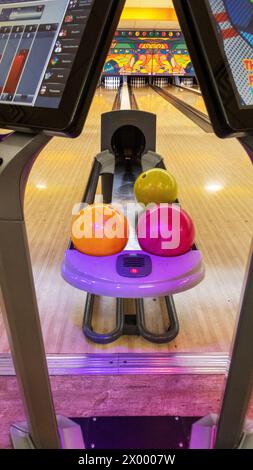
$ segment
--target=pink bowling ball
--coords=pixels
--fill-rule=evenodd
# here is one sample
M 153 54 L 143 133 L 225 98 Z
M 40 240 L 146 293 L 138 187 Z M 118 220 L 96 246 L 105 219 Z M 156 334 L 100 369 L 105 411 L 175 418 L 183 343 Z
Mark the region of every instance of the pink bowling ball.
M 139 243 L 143 251 L 159 256 L 168 257 L 178 256 L 186 253 L 191 250 L 194 243 L 195 231 L 193 222 L 189 215 L 178 205 L 161 204 L 161 205 L 151 207 L 141 215 L 138 222 L 137 233 Z

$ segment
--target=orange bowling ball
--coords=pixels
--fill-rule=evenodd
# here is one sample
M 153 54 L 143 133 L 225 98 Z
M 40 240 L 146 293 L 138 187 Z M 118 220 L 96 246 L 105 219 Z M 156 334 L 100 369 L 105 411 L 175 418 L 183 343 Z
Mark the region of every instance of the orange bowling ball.
M 82 253 L 92 256 L 110 256 L 118 253 L 124 250 L 128 242 L 129 230 L 128 221 L 122 212 L 110 205 L 100 204 L 93 204 L 95 205 L 90 205 L 81 210 L 78 215 L 73 218 L 71 239 L 75 248 Z

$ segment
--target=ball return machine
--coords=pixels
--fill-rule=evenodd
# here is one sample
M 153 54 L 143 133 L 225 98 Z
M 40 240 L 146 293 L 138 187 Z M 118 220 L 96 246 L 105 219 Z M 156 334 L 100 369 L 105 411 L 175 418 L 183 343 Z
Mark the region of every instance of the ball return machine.
M 147 340 L 154 343 L 164 343 L 172 341 L 178 335 L 179 325 L 173 295 L 196 286 L 204 278 L 204 268 L 200 251 L 194 246 L 191 251 L 183 255 L 171 258 L 165 258 L 148 254 L 142 251 L 138 243 L 135 231 L 135 214 L 133 214 L 130 240 L 125 250 L 118 255 L 102 257 L 88 256 L 77 251 L 71 243 L 66 253 L 62 267 L 62 274 L 65 280 L 76 288 L 88 292 L 84 314 L 83 329 L 85 336 L 96 343 L 105 344 L 117 340 L 122 334 L 129 335 L 140 335 Z M 156 154 L 156 116 L 147 112 L 128 110 L 121 110 L 108 113 L 102 115 L 101 132 L 101 153 L 97 155 L 94 161 L 83 200 L 87 204 L 94 203 L 100 175 L 102 182 L 102 194 L 104 203 L 136 206 L 133 189 L 135 181 L 141 173 L 153 168 L 165 168 L 162 157 Z M 108 296 L 116 298 L 116 327 L 111 333 L 101 334 L 94 331 L 92 324 L 92 316 L 96 296 Z M 162 334 L 156 334 L 147 329 L 145 317 L 144 298 L 160 297 L 164 296 L 168 319 L 168 329 Z M 135 299 L 135 314 L 126 315 L 124 305 L 126 299 Z

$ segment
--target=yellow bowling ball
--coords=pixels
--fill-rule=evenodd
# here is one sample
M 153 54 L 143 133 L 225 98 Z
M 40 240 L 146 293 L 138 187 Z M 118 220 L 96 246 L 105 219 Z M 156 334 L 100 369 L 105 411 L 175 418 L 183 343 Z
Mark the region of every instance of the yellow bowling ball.
M 177 183 L 173 175 L 167 171 L 163 169 L 156 168 L 147 171 L 141 174 L 136 181 L 134 188 L 135 196 L 138 202 L 143 204 L 147 206 L 148 204 L 153 203 L 157 204 L 168 203 L 172 203 L 176 201 L 178 193 L 178 188 Z

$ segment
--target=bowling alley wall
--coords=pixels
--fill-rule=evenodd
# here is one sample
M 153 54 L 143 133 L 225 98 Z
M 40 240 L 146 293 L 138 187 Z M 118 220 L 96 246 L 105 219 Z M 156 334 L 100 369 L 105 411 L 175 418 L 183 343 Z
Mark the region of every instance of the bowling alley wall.
M 105 63 L 103 73 L 106 75 L 150 75 L 169 76 L 173 75 L 194 76 L 194 71 L 186 44 L 181 31 L 156 31 L 152 30 L 138 31 L 117 30 L 115 34 L 108 56 Z

